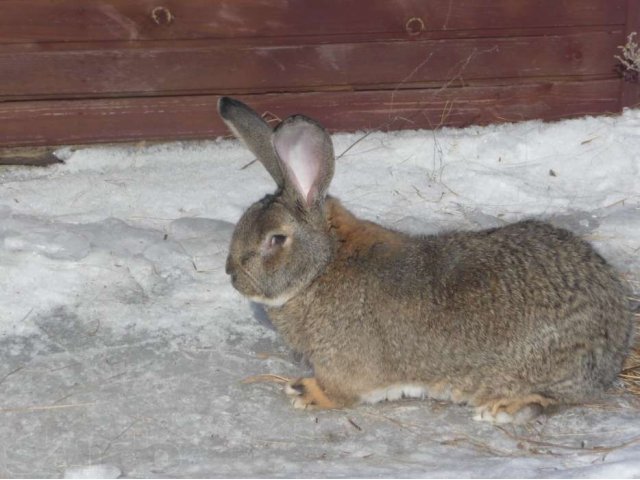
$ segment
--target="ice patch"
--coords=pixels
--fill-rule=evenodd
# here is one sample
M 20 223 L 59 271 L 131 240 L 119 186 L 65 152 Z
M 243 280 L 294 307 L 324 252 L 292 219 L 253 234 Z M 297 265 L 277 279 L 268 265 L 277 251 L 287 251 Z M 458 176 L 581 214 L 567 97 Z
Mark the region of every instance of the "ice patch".
M 39 230 L 33 230 L 23 233 L 9 232 L 5 234 L 4 241 L 4 248 L 10 251 L 39 253 L 51 259 L 72 260 L 79 260 L 86 257 L 91 249 L 88 240 L 81 236 L 68 231 L 51 228 Z
M 104 464 L 97 465 L 93 465 L 78 467 L 69 467 L 64 472 L 63 478 L 68 479 L 89 479 L 93 478 L 98 479 L 116 479 L 120 477 L 122 473 L 120 469 L 114 465 Z

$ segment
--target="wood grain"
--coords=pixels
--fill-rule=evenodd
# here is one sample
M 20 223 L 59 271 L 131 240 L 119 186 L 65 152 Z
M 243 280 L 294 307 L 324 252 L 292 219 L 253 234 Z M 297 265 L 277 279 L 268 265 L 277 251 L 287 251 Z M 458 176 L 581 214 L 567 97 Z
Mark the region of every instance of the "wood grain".
M 442 125 L 461 126 L 538 118 L 552 120 L 588 114 L 614 113 L 620 109 L 617 79 L 597 81 L 561 82 L 544 82 L 521 85 L 387 91 L 294 93 L 256 95 L 240 97 L 261 113 L 282 118 L 295 113 L 303 113 L 319 120 L 333 131 L 351 131 L 365 129 L 393 130 L 407 128 L 437 128 Z M 216 114 L 217 96 L 199 96 L 59 101 L 0 102 L 0 145 L 11 146 L 36 145 L 78 144 L 102 142 L 214 138 L 229 133 Z
M 248 46 L 216 41 L 144 42 L 121 44 L 58 44 L 45 48 L 32 45 L 0 45 L 0 100 L 13 100 L 21 98 L 52 98 L 220 93 L 228 94 L 305 91 L 395 89 L 446 85 L 473 85 L 475 80 L 576 76 L 614 77 L 615 61 L 612 57 L 624 38 L 623 28 L 586 32 L 567 35 L 402 42 L 385 41 L 379 42 L 284 46 Z
M 640 105 L 640 87 L 616 77 L 614 57 L 630 31 L 640 31 L 640 0 L 162 0 L 0 0 L 0 146 L 56 145 L 124 141 L 211 138 L 227 132 L 214 111 L 218 94 L 241 96 L 257 108 L 281 116 L 301 112 L 317 118 L 333 130 L 431 128 L 539 118 L 550 120 L 580 115 L 619 112 L 622 106 Z
M 412 38 L 428 32 L 483 31 L 513 29 L 605 25 L 625 25 L 626 0 L 309 0 L 165 0 L 161 2 L 154 0 L 0 0 L 0 43 L 65 42 L 198 39 L 211 38 L 254 38 L 321 35 L 391 34 L 399 38 Z M 409 22 L 413 18 L 419 19 L 424 27 L 415 21 Z

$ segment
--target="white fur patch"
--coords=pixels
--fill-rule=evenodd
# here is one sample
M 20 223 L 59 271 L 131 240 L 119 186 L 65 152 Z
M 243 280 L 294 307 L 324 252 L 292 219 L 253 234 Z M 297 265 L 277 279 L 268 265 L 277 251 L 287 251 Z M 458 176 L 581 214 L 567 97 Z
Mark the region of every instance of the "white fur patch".
M 298 397 L 301 395 L 299 391 L 295 389 L 291 386 L 291 382 L 290 382 L 286 384 L 285 385 L 284 390 L 286 395 L 293 397 Z
M 290 382 L 285 385 L 284 390 L 287 396 L 290 398 L 292 406 L 297 409 L 302 409 L 313 408 L 309 404 L 304 401 L 302 397 L 300 392 L 292 387 Z
M 427 389 L 425 386 L 416 384 L 398 384 L 387 387 L 373 390 L 360 396 L 363 403 L 377 403 L 381 401 L 391 401 L 403 398 L 415 398 L 424 399 L 427 395 Z
M 247 297 L 250 301 L 272 307 L 280 307 L 286 304 L 295 294 L 284 294 L 274 298 L 269 298 L 262 296 L 257 296 Z
M 441 382 L 437 382 L 432 385 L 426 384 L 418 384 L 412 383 L 391 385 L 387 387 L 376 389 L 361 395 L 361 402 L 366 403 L 375 403 L 387 400 L 391 401 L 403 398 L 417 398 L 421 399 L 428 398 L 441 401 L 451 401 L 455 403 L 465 403 L 469 401 L 468 396 L 463 395 L 457 391 L 452 389 L 450 385 Z

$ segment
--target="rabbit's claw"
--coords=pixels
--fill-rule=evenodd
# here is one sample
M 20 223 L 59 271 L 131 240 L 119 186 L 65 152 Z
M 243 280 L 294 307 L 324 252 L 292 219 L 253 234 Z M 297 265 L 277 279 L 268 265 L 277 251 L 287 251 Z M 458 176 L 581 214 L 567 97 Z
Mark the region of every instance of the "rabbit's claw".
M 489 422 L 495 424 L 508 424 L 506 423 L 520 424 L 528 422 L 540 415 L 546 407 L 555 402 L 550 399 L 537 394 L 533 394 L 519 398 L 500 398 L 484 404 L 477 408 L 474 420 Z
M 336 403 L 329 399 L 325 393 L 318 384 L 315 378 L 301 378 L 285 384 L 285 393 L 290 397 L 293 407 L 299 409 L 329 409 L 336 408 Z

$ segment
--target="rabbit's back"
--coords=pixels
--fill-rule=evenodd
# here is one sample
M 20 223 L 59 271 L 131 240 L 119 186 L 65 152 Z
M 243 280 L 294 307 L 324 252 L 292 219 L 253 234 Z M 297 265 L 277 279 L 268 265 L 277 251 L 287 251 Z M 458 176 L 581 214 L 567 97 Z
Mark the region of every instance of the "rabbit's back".
M 432 336 L 441 340 L 440 348 L 452 354 L 451 363 L 443 362 L 443 370 L 454 364 L 456 369 L 467 368 L 485 383 L 491 377 L 504 388 L 517 389 L 519 383 L 524 390 L 534 387 L 537 392 L 568 402 L 580 401 L 609 386 L 619 371 L 630 346 L 632 326 L 626 290 L 617 274 L 592 247 L 568 231 L 538 221 L 525 221 L 500 228 L 478 232 L 453 234 L 423 240 L 434 250 L 435 263 L 423 266 L 435 272 L 431 284 L 433 315 L 430 331 L 441 333 Z

